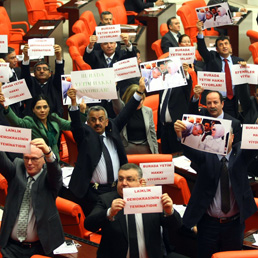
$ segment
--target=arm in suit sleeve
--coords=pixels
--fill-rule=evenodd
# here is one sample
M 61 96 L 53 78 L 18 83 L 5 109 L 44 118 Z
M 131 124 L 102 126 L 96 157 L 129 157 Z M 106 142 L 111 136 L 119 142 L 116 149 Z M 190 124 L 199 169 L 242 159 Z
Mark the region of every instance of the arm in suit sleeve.
M 145 9 L 145 8 L 154 7 L 154 5 L 153 1 L 151 2 L 144 3 L 144 1 L 140 0 L 129 0 L 131 1 L 135 4 L 133 5 L 136 5 L 138 10 L 142 10 L 141 11 Z
M 61 64 L 60 64 L 56 62 L 55 63 L 55 71 L 53 79 L 53 85 L 59 94 L 61 94 L 61 75 L 64 75 L 64 66 L 65 62 L 63 59 Z
M 158 154 L 159 153 L 158 150 L 157 136 L 156 134 L 155 127 L 153 119 L 153 114 L 151 110 L 150 114 L 149 123 L 149 129 L 151 138 L 153 143 L 154 149 L 154 154 Z
M 24 78 L 28 87 L 28 90 L 29 88 L 31 94 L 34 95 L 35 88 L 33 91 L 33 85 L 32 78 L 30 72 L 30 65 L 23 65 L 22 63 L 21 68 L 21 78 Z
M 206 45 L 204 39 L 198 38 L 197 36 L 197 44 L 198 50 L 201 56 L 204 60 L 205 63 L 208 63 L 210 61 L 211 57 L 210 51 L 208 50 Z
M 249 84 L 244 84 L 246 85 L 236 85 L 235 88 L 238 92 L 238 94 L 241 106 L 242 107 L 244 116 L 247 114 L 251 107 L 250 91 L 248 85 Z
M 161 46 L 163 53 L 165 53 L 169 52 L 169 47 L 173 47 L 173 46 L 170 42 L 168 38 L 168 36 L 167 38 L 165 34 L 162 38 L 161 42 Z
M 84 62 L 85 62 L 91 66 L 91 67 L 95 67 L 96 66 L 96 62 L 98 61 L 95 53 L 96 51 L 100 51 L 102 50 L 97 50 L 93 49 L 90 53 L 87 53 L 86 48 L 87 48 L 86 46 L 83 57 Z
M 189 108 L 188 110 L 189 114 L 194 114 L 198 115 L 199 113 L 198 109 L 198 105 L 199 101 L 192 101 L 192 98 L 189 103 Z
M 13 162 L 10 161 L 6 154 L 6 153 L 1 151 L 0 154 L 0 164 L 1 174 L 5 177 L 8 182 L 13 178 L 16 173 L 16 168 Z

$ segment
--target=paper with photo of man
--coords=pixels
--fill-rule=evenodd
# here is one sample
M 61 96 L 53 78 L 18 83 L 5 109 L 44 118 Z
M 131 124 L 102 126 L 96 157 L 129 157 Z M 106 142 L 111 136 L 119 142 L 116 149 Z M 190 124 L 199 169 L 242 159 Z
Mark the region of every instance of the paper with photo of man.
M 228 143 L 231 126 L 232 121 L 223 119 L 219 119 L 203 116 L 198 115 L 184 114 L 182 120 L 186 126 L 186 131 L 182 132 L 182 136 L 181 143 L 198 150 L 218 154 L 223 155 L 227 154 Z
M 187 85 L 187 82 L 180 58 L 176 57 L 171 57 L 169 58 L 163 59 L 146 62 L 140 64 L 140 68 L 142 76 L 145 80 L 146 91 L 149 92 L 157 91 L 165 89 L 170 88 L 178 87 Z
M 232 15 L 229 9 L 229 7 L 228 3 L 224 2 L 223 3 L 197 8 L 196 9 L 197 16 L 199 20 L 203 21 L 203 29 L 222 26 L 230 24 L 233 24 Z

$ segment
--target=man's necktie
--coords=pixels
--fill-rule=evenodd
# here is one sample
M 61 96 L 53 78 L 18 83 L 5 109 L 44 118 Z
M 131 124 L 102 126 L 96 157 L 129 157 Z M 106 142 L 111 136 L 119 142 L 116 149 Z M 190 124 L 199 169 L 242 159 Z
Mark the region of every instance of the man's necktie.
M 230 208 L 230 198 L 229 183 L 229 179 L 228 168 L 226 164 L 227 160 L 224 156 L 221 160 L 222 164 L 221 174 L 220 178 L 221 194 L 221 209 L 225 214 L 229 212 Z
M 228 61 L 227 59 L 223 59 L 223 60 L 225 63 L 225 68 L 224 68 L 226 79 L 226 84 L 227 94 L 227 98 L 231 100 L 233 97 L 232 81 L 231 76 L 230 70 L 229 66 Z
M 136 224 L 135 219 L 135 215 L 133 214 L 129 214 L 128 217 L 128 226 L 129 244 L 129 248 L 130 258 L 138 258 L 139 256 L 138 244 L 137 235 Z
M 27 236 L 27 229 L 29 216 L 30 204 L 30 188 L 32 181 L 33 183 L 33 178 L 31 177 L 29 177 L 27 183 L 20 209 L 19 213 L 17 231 L 17 237 L 20 242 L 21 242 L 25 240 Z
M 114 177 L 112 161 L 108 150 L 104 142 L 104 136 L 101 136 L 101 139 L 103 143 L 103 145 L 102 149 L 106 165 L 107 173 L 107 175 L 108 183 L 112 184 L 114 181 Z
M 112 59 L 109 57 L 106 59 L 107 65 L 109 67 L 110 67 Z
M 167 91 L 166 95 L 163 102 L 160 114 L 160 120 L 163 125 L 165 122 L 165 117 L 166 111 L 168 104 L 169 99 L 172 89 L 173 88 L 169 88 Z

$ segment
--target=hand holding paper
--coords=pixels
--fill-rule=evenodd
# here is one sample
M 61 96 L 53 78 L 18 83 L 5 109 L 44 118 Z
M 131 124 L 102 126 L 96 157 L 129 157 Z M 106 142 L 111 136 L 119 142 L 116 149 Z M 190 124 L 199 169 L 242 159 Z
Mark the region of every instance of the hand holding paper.
M 36 138 L 32 140 L 31 143 L 31 144 L 36 146 L 37 148 L 41 149 L 44 155 L 47 153 L 48 153 L 48 156 L 51 152 L 49 154 L 50 149 L 48 145 L 45 142 L 43 138 Z
M 198 19 L 196 26 L 198 30 L 199 35 L 200 34 L 203 34 L 202 28 L 203 26 L 203 22 L 199 20 Z
M 88 46 L 90 50 L 91 49 L 92 49 L 97 41 L 97 36 L 95 35 L 91 35 L 90 38 L 90 42 Z
M 29 45 L 27 44 L 25 44 L 23 50 L 23 54 L 24 56 L 23 61 L 29 61 L 29 57 L 28 53 Z
M 0 91 L 0 104 L 5 108 L 3 109 L 8 109 L 8 106 L 5 106 L 4 101 L 5 103 L 5 99 L 4 94 L 3 95 L 1 88 Z M 2 87 L 2 83 L 0 83 L 0 87 Z
M 186 126 L 184 122 L 180 120 L 177 120 L 174 124 L 174 129 L 176 133 L 178 138 L 182 138 L 182 132 L 186 130 Z
M 76 89 L 74 88 L 70 88 L 67 92 L 67 94 L 71 100 L 71 102 L 72 106 L 76 106 Z
M 145 82 L 144 77 L 141 77 L 139 81 L 139 86 L 138 91 L 144 93 L 145 91 Z
M 185 75 L 187 75 L 189 67 L 189 64 L 185 63 L 183 63 L 182 66 L 185 73 Z
M 197 85 L 196 85 L 193 90 L 194 94 L 194 98 L 196 99 L 200 99 L 199 98 L 201 94 L 204 90 L 202 87 L 203 86 Z
M 56 60 L 62 61 L 62 49 L 60 45 L 55 44 L 54 47 L 56 58 Z
M 125 201 L 123 199 L 119 198 L 118 198 L 114 200 L 113 200 L 110 211 L 110 216 L 112 217 L 116 216 L 119 211 L 123 209 L 125 205 Z
M 124 42 L 126 46 L 126 47 L 130 47 L 131 44 L 129 44 L 129 34 L 125 33 L 122 33 L 121 36 L 121 38 Z
M 171 215 L 173 210 L 173 202 L 171 198 L 169 197 L 167 193 L 164 193 L 161 198 L 161 200 L 163 207 L 165 213 L 169 215 Z

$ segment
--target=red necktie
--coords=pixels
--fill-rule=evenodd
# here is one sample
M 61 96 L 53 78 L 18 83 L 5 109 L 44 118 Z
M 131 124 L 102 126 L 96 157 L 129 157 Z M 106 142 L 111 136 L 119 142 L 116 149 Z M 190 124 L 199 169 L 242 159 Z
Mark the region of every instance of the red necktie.
M 225 63 L 225 67 L 224 69 L 226 77 L 226 82 L 227 94 L 227 98 L 231 100 L 233 97 L 232 81 L 231 76 L 230 70 L 229 66 L 228 61 L 227 59 L 223 59 L 223 60 Z

